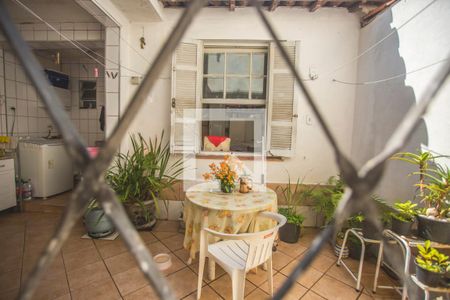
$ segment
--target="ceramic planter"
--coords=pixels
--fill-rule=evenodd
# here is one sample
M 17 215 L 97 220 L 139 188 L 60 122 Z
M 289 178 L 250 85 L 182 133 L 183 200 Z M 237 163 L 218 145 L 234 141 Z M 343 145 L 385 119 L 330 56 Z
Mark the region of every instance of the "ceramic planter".
M 84 217 L 84 222 L 88 235 L 93 238 L 101 238 L 107 236 L 115 231 L 114 225 L 113 224 L 101 208 L 92 208 L 87 211 Z
M 432 218 L 422 215 L 417 215 L 418 223 L 418 232 L 419 236 L 425 239 L 440 243 L 446 244 L 450 244 L 450 222 L 443 220 Z
M 381 235 L 380 232 L 378 232 L 376 227 L 371 223 L 367 221 L 363 221 L 362 224 L 362 231 L 364 238 L 375 240 L 379 240 L 381 239 Z
M 396 233 L 400 235 L 407 236 L 411 236 L 412 232 L 412 226 L 414 222 L 405 222 L 397 219 L 393 217 L 392 220 L 392 230 Z
M 445 284 L 445 273 L 439 273 L 431 272 L 421 267 L 416 263 L 416 276 L 419 281 L 424 284 L 431 287 L 437 287 L 444 286 Z
M 153 200 L 148 200 L 141 203 L 142 204 L 136 203 L 124 203 L 124 206 L 129 217 L 132 222 L 137 229 L 144 229 L 151 230 L 156 223 L 155 210 L 155 204 Z
M 281 241 L 289 243 L 295 243 L 298 241 L 300 234 L 301 229 L 300 226 L 291 223 L 287 223 L 279 229 L 279 237 Z

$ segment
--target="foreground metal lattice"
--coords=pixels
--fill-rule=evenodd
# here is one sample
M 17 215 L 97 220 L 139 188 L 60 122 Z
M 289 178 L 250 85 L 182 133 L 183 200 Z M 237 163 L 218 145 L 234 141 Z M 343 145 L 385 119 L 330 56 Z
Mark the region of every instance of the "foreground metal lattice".
M 31 299 L 38 284 L 50 264 L 62 247 L 75 223 L 83 214 L 92 196 L 99 200 L 107 215 L 111 217 L 116 227 L 124 239 L 129 250 L 134 256 L 140 268 L 161 299 L 175 299 L 170 287 L 164 277 L 157 269 L 148 250 L 131 223 L 113 191 L 104 183 L 102 174 L 109 166 L 133 118 L 139 111 L 163 68 L 168 62 L 174 50 L 196 15 L 204 5 L 205 0 L 193 0 L 179 20 L 148 71 L 103 149 L 95 159 L 90 158 L 81 138 L 68 117 L 55 93 L 46 80 L 36 59 L 11 20 L 2 0 L 0 0 L 0 24 L 3 32 L 25 69 L 27 75 L 35 86 L 51 118 L 63 136 L 66 148 L 76 167 L 83 171 L 85 179 L 76 188 L 54 234 L 21 291 L 20 299 Z M 307 101 L 318 120 L 333 150 L 339 170 L 348 186 L 335 214 L 335 221 L 324 229 L 314 240 L 312 246 L 274 296 L 274 299 L 281 299 L 291 287 L 297 278 L 302 275 L 322 248 L 352 213 L 362 211 L 380 231 L 382 227 L 374 211 L 376 211 L 375 205 L 369 197 L 382 176 L 387 159 L 402 148 L 413 132 L 427 108 L 450 74 L 449 62 L 445 65 L 428 88 L 423 98 L 408 113 L 379 154 L 365 163 L 361 169 L 357 170 L 350 160 L 344 155 L 307 89 L 300 78 L 299 73 L 283 48 L 260 3 L 253 1 L 258 14 L 279 48 Z M 401 269 L 402 259 L 394 254 L 397 258 L 394 263 Z

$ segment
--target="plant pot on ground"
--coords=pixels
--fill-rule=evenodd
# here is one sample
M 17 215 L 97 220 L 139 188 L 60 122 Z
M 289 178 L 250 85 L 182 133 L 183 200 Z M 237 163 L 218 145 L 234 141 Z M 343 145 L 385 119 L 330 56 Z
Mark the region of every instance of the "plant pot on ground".
M 93 201 L 86 212 L 84 216 L 84 224 L 88 235 L 93 238 L 102 238 L 107 236 L 111 234 L 115 231 L 114 225 L 106 215 L 102 208 L 98 207 L 96 202 Z
M 116 158 L 112 167 L 106 172 L 106 181 L 113 189 L 117 194 L 124 206 L 131 220 L 138 229 L 151 229 L 156 221 L 156 215 L 159 210 L 158 197 L 164 189 L 172 189 L 177 177 L 183 172 L 183 163 L 182 158 L 175 160 L 171 160 L 169 143 L 163 143 L 164 135 L 164 131 L 159 138 L 149 139 L 148 143 L 140 134 L 136 135 L 131 135 L 131 150 L 126 153 L 119 153 Z
M 287 218 L 287 222 L 284 226 L 279 229 L 279 234 L 280 240 L 289 243 L 296 243 L 300 236 L 301 226 L 304 220 L 304 216 L 296 212 L 297 206 L 299 206 L 304 198 L 310 196 L 314 188 L 308 188 L 302 190 L 301 186 L 303 181 L 299 178 L 292 188 L 290 177 L 288 173 L 288 183 L 286 187 L 280 187 L 282 195 L 286 205 L 287 206 L 283 208 L 279 208 L 279 213 L 283 215 Z
M 450 272 L 450 264 L 449 257 L 442 253 L 431 247 L 431 243 L 428 239 L 423 246 L 419 245 L 418 246 L 419 253 L 416 257 L 415 264 L 416 262 L 416 275 L 418 280 L 423 283 L 429 286 L 434 287 L 441 287 L 448 285 L 446 273 Z

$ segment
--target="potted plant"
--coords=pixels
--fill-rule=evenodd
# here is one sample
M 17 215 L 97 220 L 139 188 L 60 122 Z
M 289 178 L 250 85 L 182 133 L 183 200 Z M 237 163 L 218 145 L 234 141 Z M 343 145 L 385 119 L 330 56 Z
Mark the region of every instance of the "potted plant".
M 416 265 L 416 275 L 418 280 L 428 286 L 433 287 L 444 286 L 448 285 L 446 275 L 450 270 L 450 265 L 449 256 L 446 255 L 431 247 L 431 244 L 429 240 L 424 242 L 424 246 L 420 245 L 417 245 L 419 252 L 417 256 L 415 261 Z
M 393 158 L 417 165 L 419 170 L 408 175 L 419 175 L 419 182 L 415 185 L 417 188 L 418 196 L 425 207 L 419 210 L 417 215 L 418 223 L 418 234 L 423 238 L 441 243 L 450 244 L 450 170 L 447 166 L 443 166 L 435 162 L 435 159 L 442 156 L 435 156 L 428 152 L 422 152 L 418 154 L 406 152 L 396 154 Z
M 413 203 L 409 200 L 404 202 L 395 202 L 394 205 L 395 212 L 391 212 L 392 222 L 392 230 L 397 233 L 404 236 L 410 236 L 411 234 L 412 226 L 415 220 L 417 214 L 416 210 L 417 204 Z
M 287 221 L 285 225 L 279 229 L 279 236 L 282 241 L 289 243 L 296 243 L 300 237 L 301 229 L 304 220 L 304 216 L 296 211 L 298 205 L 300 205 L 303 199 L 311 195 L 313 188 L 306 188 L 302 189 L 301 184 L 302 186 L 303 179 L 298 178 L 293 188 L 291 181 L 289 174 L 288 175 L 288 184 L 284 187 L 279 186 L 278 188 L 280 189 L 286 204 L 286 207 L 279 208 L 278 212 L 286 217 Z
M 219 182 L 220 190 L 224 193 L 232 193 L 235 188 L 236 182 L 238 179 L 238 172 L 240 168 L 240 164 L 236 163 L 234 159 L 231 156 L 225 155 L 223 160 L 218 166 L 214 163 L 209 164 L 210 171 L 203 174 L 204 180 L 210 180 L 215 179 Z
M 84 224 L 88 235 L 92 238 L 100 238 L 105 237 L 111 234 L 115 231 L 115 227 L 109 218 L 98 204 L 98 203 L 94 198 L 88 206 L 88 208 L 84 216 Z
M 131 220 L 138 229 L 151 229 L 156 222 L 156 212 L 159 211 L 158 197 L 164 189 L 172 189 L 177 177 L 183 172 L 182 159 L 171 160 L 169 143 L 163 143 L 164 131 L 159 138 L 149 139 L 148 143 L 139 133 L 137 137 L 131 134 L 131 141 L 132 149 L 126 153 L 119 153 L 112 166 L 106 173 L 106 180 L 115 191 L 123 204 Z

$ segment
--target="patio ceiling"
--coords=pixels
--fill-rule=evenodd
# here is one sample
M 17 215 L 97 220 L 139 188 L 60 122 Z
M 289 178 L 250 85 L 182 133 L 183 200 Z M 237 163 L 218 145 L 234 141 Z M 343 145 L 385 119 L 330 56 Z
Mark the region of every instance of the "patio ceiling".
M 352 13 L 361 13 L 361 26 L 364 26 L 376 17 L 380 13 L 397 2 L 398 0 L 328 0 L 257 0 L 270 11 L 274 11 L 281 6 L 295 8 L 306 9 L 312 12 L 316 11 L 321 8 L 345 8 Z M 251 6 L 252 0 L 208 0 L 207 7 L 228 7 L 230 11 L 234 11 L 237 8 Z M 164 7 L 168 8 L 185 7 L 191 0 L 160 0 Z

